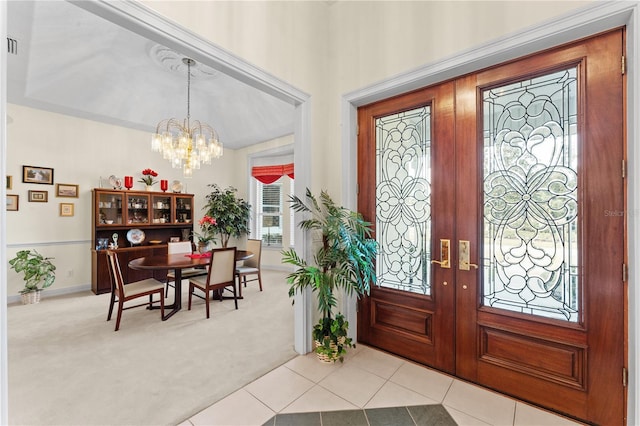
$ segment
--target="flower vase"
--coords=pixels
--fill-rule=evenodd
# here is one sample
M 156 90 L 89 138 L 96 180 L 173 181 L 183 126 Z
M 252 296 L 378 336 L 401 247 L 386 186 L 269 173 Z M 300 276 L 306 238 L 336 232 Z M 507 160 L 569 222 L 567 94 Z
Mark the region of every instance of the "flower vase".
M 153 191 L 153 186 L 151 185 L 146 185 L 146 191 L 150 192 Z
M 208 244 L 207 243 L 199 242 L 197 246 L 197 251 L 201 254 L 207 252 L 207 248 Z

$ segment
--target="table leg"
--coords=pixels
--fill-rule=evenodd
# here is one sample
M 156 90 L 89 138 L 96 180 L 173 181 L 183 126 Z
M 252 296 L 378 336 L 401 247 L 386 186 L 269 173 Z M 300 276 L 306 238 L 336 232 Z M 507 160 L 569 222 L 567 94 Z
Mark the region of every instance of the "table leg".
M 164 315 L 163 321 L 168 319 L 181 309 L 181 299 L 182 293 L 181 289 L 182 279 L 181 273 L 182 269 L 176 268 L 174 272 L 175 281 L 174 283 L 175 295 L 173 304 L 164 307 L 168 309 L 172 309 Z

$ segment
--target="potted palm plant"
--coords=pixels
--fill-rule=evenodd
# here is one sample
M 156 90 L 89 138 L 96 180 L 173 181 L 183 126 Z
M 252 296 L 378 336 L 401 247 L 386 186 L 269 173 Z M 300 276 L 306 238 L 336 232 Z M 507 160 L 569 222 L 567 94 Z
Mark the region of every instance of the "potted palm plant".
M 355 294 L 358 298 L 369 294 L 370 285 L 376 283 L 375 266 L 377 243 L 371 236 L 371 225 L 358 213 L 336 205 L 326 191 L 322 191 L 318 200 L 307 188 L 306 193 L 306 203 L 294 195 L 290 197 L 291 207 L 297 212 L 307 213 L 310 217 L 298 223 L 301 229 L 315 233 L 320 243 L 315 251 L 313 263 L 308 262 L 299 256 L 294 249 L 283 250 L 283 263 L 294 265 L 297 269 L 287 277 L 290 298 L 307 287 L 317 294 L 318 307 L 321 317 L 312 332 L 316 345 L 315 350 L 320 360 L 334 362 L 338 359 L 342 361 L 348 347 L 353 347 L 352 340 L 347 337 L 348 323 L 339 312 L 334 316 L 333 311 L 337 304 L 336 292 L 340 290 L 349 295 Z
M 40 299 L 40 294 L 41 290 L 52 285 L 55 280 L 55 272 L 56 268 L 51 261 L 52 258 L 43 256 L 35 250 L 20 250 L 13 259 L 9 260 L 10 267 L 18 273 L 22 273 L 25 282 L 24 289 L 20 291 L 23 304 L 38 303 Z
M 246 200 L 236 197 L 237 189 L 230 187 L 222 189 L 216 184 L 209 184 L 211 191 L 206 197 L 206 203 L 204 207 L 205 215 L 215 219 L 215 224 L 211 224 L 208 228 L 214 243 L 216 233 L 220 238 L 222 247 L 227 247 L 228 242 L 231 237 L 237 238 L 249 233 L 250 205 Z

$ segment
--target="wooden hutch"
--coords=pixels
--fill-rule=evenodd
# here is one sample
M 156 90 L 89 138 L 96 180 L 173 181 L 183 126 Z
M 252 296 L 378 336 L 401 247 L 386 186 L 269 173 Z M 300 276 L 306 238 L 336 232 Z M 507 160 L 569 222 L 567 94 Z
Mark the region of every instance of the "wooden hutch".
M 167 250 L 167 242 L 172 238 L 182 241 L 191 239 L 193 228 L 193 194 L 123 190 L 99 189 L 92 189 L 92 291 L 96 294 L 111 292 L 111 286 L 105 249 L 117 239 L 117 251 L 124 281 L 126 283 L 152 277 L 162 281 L 166 280 L 166 271 L 145 271 L 133 270 L 127 267 L 129 261 L 136 258 L 158 254 L 164 254 Z M 128 234 L 134 242 L 129 241 Z

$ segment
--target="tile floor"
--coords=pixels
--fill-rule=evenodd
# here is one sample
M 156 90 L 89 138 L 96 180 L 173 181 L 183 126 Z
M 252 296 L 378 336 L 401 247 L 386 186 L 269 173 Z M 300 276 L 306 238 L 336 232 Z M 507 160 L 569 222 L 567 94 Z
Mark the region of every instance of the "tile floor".
M 416 424 L 450 424 L 451 418 L 457 425 L 489 425 L 540 426 L 547 425 L 560 426 L 581 424 L 493 392 L 467 383 L 430 369 L 364 345 L 359 344 L 348 352 L 344 364 L 322 364 L 313 353 L 295 358 L 183 422 L 180 426 L 219 425 L 246 425 L 317 424 L 356 425 L 393 424 L 408 412 Z M 440 411 L 440 405 L 424 412 L 425 406 L 441 404 L 447 412 Z M 419 418 L 437 418 L 442 420 L 425 422 Z M 394 406 L 394 410 L 375 410 Z M 390 415 L 394 422 L 385 421 Z

